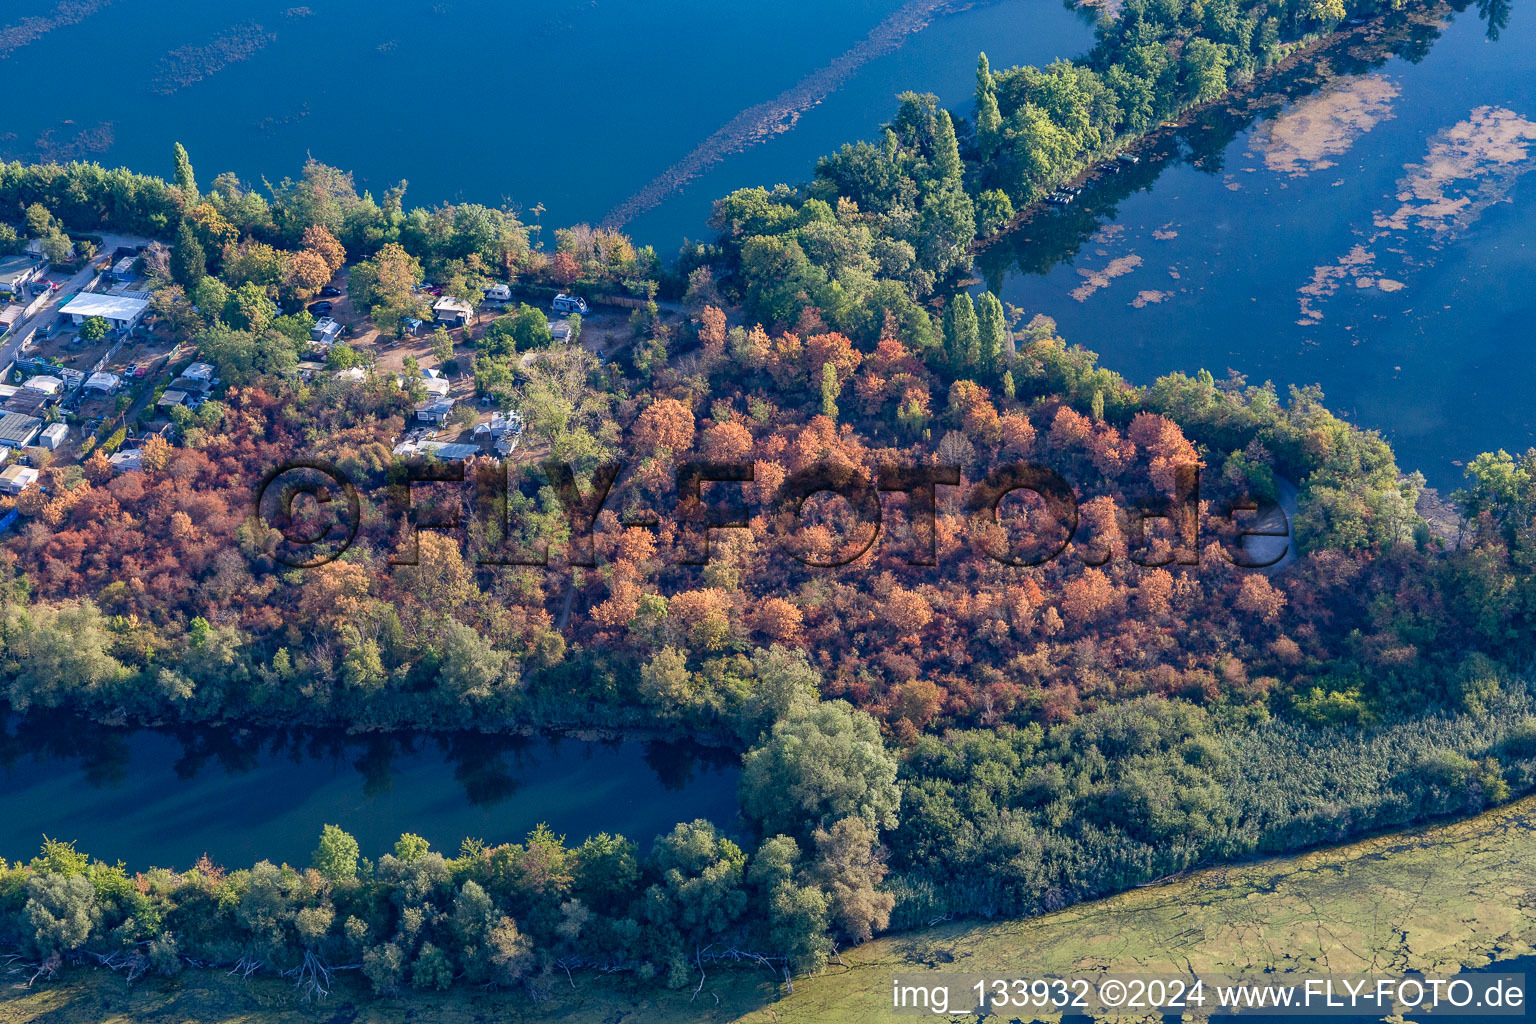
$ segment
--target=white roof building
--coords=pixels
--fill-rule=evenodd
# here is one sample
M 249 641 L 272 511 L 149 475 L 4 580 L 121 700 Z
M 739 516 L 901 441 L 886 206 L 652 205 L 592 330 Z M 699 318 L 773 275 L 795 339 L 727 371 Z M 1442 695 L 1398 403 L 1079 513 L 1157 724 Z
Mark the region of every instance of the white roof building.
M 133 326 L 142 316 L 149 304 L 149 300 L 125 295 L 112 295 L 92 293 L 82 293 L 74 296 L 59 309 L 70 316 L 77 326 L 90 317 L 100 317 L 108 321 L 113 328 L 122 329 Z
M 22 387 L 50 395 L 57 395 L 63 386 L 63 382 L 60 378 L 48 375 L 39 375 L 25 381 Z
M 39 476 L 38 472 L 35 468 L 17 465 L 9 467 L 0 473 L 0 491 L 13 496 L 19 494 L 28 486 L 36 482 Z
M 117 452 L 109 457 L 109 462 L 118 469 L 124 471 L 142 471 L 142 449 L 125 449 Z
M 52 424 L 42 431 L 39 439 L 41 446 L 50 450 L 55 450 L 61 446 L 68 440 L 69 428 L 67 424 L 61 422 Z

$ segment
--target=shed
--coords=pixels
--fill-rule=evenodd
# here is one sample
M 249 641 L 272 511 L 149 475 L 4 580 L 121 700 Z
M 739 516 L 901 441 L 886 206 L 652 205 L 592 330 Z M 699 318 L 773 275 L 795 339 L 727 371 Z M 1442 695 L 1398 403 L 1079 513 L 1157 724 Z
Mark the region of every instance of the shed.
M 69 433 L 69 428 L 67 424 L 61 422 L 50 425 L 41 432 L 39 442 L 41 446 L 51 451 L 56 450 L 68 441 Z
M 35 468 L 17 465 L 9 467 L 0 472 L 0 491 L 13 496 L 20 494 L 26 487 L 36 482 L 39 476 L 38 472 Z
M 57 395 L 63 387 L 63 382 L 61 378 L 49 375 L 39 375 L 26 380 L 22 385 L 24 389 L 29 389 L 50 396 Z
M 170 409 L 185 404 L 187 397 L 187 392 L 177 389 L 167 389 L 156 404 L 157 408 Z
M 135 276 L 133 269 L 137 256 L 125 256 L 117 261 L 112 268 L 111 275 L 118 280 L 123 281 L 132 280 Z

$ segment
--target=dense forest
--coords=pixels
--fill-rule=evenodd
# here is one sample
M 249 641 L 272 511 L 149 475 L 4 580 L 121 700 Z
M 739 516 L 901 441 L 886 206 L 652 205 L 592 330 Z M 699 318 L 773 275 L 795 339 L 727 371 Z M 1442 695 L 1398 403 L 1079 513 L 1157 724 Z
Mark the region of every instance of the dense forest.
M 618 233 L 577 226 L 543 240 L 512 211 L 473 205 L 407 208 L 402 185 L 377 199 L 318 162 L 263 193 L 225 173 L 203 190 L 180 146 L 171 180 L 83 164 L 0 167 L 0 210 L 19 224 L 0 243 L 110 230 L 147 234 L 157 320 L 216 367 L 226 388 L 197 410 L 176 410 L 178 444 L 147 440 L 137 473 L 111 464 L 116 432 L 1 506 L 22 517 L 0 560 L 0 675 L 11 710 L 64 709 L 110 721 L 273 722 L 388 728 L 610 727 L 696 735 L 743 752 L 740 822 L 686 822 L 664 837 L 564 837 L 540 828 L 516 844 L 469 840 L 451 857 L 409 834 L 386 853 L 327 827 L 310 866 L 130 871 L 52 840 L 28 863 L 0 863 L 0 936 L 44 965 L 88 949 L 136 973 L 216 964 L 279 970 L 322 990 L 336 967 L 361 969 L 379 992 L 471 982 L 538 987 L 579 968 L 622 969 L 681 986 L 718 960 L 814 970 L 841 945 L 950 914 L 1035 913 L 1217 859 L 1285 850 L 1503 801 L 1536 782 L 1536 711 L 1524 680 L 1536 618 L 1536 454 L 1485 453 L 1468 463 L 1460 536 L 1436 537 L 1415 510 L 1423 478 L 1401 471 L 1383 438 L 1330 414 L 1319 391 L 1179 374 L 1134 387 L 1036 318 L 959 287 L 976 241 L 1079 167 L 1374 4 L 1131 1 L 1084 60 L 994 72 L 982 59 L 971 119 L 909 94 L 878 143 L 850 145 L 819 163 L 809 185 L 737 191 L 716 204 L 717 239 L 665 261 Z M 516 306 L 469 334 L 473 358 L 443 354 L 492 406 L 520 412 L 533 458 L 467 466 L 465 484 L 404 486 L 418 507 L 466 512 L 458 530 L 413 531 L 392 513 L 404 472 L 392 452 L 422 388 L 340 345 L 320 375 L 299 373 L 313 321 L 302 305 L 345 267 L 352 300 L 387 335 L 423 312 L 422 280 L 471 302 L 493 281 L 532 290 L 575 287 L 637 298 L 630 352 L 613 362 L 553 342 L 541 311 Z M 341 558 L 310 569 L 283 563 L 249 505 L 262 474 L 300 456 L 332 462 L 360 487 L 362 530 Z M 1295 563 L 1280 573 L 1242 567 L 1242 507 L 1295 488 Z M 1020 465 L 1049 469 L 1067 493 L 1054 507 L 1018 489 Z M 681 298 L 690 321 L 677 331 L 657 317 L 657 296 Z M 699 463 L 746 471 L 700 479 Z

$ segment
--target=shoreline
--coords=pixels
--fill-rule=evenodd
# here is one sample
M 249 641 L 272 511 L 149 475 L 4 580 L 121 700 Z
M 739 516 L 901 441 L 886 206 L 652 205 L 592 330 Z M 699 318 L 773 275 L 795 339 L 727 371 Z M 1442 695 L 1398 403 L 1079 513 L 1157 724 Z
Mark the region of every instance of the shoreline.
M 1056 183 L 1054 188 L 1084 187 L 1098 180 L 1098 172 L 1117 161 L 1121 154 L 1136 152 L 1189 127 L 1202 115 L 1240 100 L 1248 109 L 1231 113 L 1248 114 L 1277 79 L 1312 61 L 1319 60 L 1336 48 L 1386 28 L 1390 19 L 1410 19 L 1418 15 L 1451 10 L 1444 0 L 1421 0 L 1399 10 L 1384 12 L 1357 24 L 1344 24 L 1329 33 L 1298 42 L 1284 57 L 1214 99 L 1185 107 L 1175 119 L 1161 122 L 1138 135 L 1124 137 L 1094 156 L 1070 177 Z M 1047 192 L 1016 211 L 1014 216 L 995 232 L 974 239 L 970 251 L 974 255 L 984 252 L 1032 222 L 1043 212 L 1050 212 Z

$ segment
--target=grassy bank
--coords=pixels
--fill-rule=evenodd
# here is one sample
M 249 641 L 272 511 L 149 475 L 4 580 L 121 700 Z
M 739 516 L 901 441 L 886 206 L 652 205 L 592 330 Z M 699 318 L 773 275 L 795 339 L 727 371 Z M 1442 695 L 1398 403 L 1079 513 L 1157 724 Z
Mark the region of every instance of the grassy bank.
M 842 966 L 797 982 L 789 995 L 764 972 L 710 970 L 697 994 L 629 984 L 620 978 L 553 977 L 536 1006 L 522 993 L 492 993 L 461 987 L 445 995 L 415 993 L 404 999 L 373 1000 L 354 975 L 321 1004 L 305 1004 L 288 983 L 268 978 L 243 982 L 220 971 L 188 971 L 176 979 L 143 979 L 133 985 L 105 970 L 72 969 L 53 982 L 0 991 L 0 1024 L 168 1021 L 273 1024 L 308 1022 L 610 1021 L 639 1024 L 697 1021 L 774 1024 L 882 1021 L 891 974 L 930 971 L 954 973 L 1113 971 L 1144 974 L 1189 970 L 1214 974 L 1266 968 L 1317 972 L 1450 970 L 1532 952 L 1536 937 L 1536 797 L 1464 821 L 1382 837 L 1302 856 L 1214 869 L 1030 920 L 987 924 L 959 923 L 882 939 L 844 953 Z

